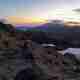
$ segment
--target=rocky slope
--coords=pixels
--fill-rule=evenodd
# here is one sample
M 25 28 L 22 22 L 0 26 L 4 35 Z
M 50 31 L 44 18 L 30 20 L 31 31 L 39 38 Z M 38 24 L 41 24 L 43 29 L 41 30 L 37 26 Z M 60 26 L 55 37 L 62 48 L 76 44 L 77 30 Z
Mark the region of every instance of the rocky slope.
M 11 26 L 13 25 L 5 24 L 1 22 L 0 25 L 0 31 L 1 29 L 0 34 L 0 80 L 16 80 L 16 77 L 19 72 L 26 68 L 30 68 L 31 66 L 31 57 L 32 59 L 31 52 L 31 33 L 27 32 L 26 33 L 22 32 L 23 33 L 19 32 L 15 32 L 15 29 Z
M 31 67 L 31 58 L 30 60 L 31 56 L 31 51 L 30 46 L 31 48 L 31 42 L 30 37 L 31 33 L 23 33 L 9 32 L 0 32 L 0 80 L 14 80 L 18 72 L 22 70 L 23 69 L 28 68 L 26 67 Z
M 80 62 L 75 56 L 75 55 L 67 53 L 64 55 L 64 80 L 80 80 Z
M 63 80 L 64 76 L 63 75 L 64 71 L 63 66 L 63 55 L 62 55 L 57 52 L 56 51 L 54 47 L 40 47 L 38 48 L 33 48 L 32 55 L 33 53 L 34 60 L 33 60 L 37 66 L 41 68 L 43 71 L 45 75 L 46 80 Z M 41 80 L 43 80 L 42 78 Z
M 70 54 L 67 53 L 67 54 L 63 56 L 63 55 L 57 52 L 58 49 L 55 47 L 50 47 L 48 46 L 44 47 L 40 44 L 47 43 L 53 43 L 55 42 L 53 36 L 52 38 L 52 34 L 50 38 L 49 34 L 39 33 L 34 33 L 34 34 L 31 32 L 15 32 L 13 29 L 10 33 L 10 31 L 2 32 L 0 32 L 0 80 L 64 80 L 80 80 L 80 61 L 76 59 L 76 57 L 74 55 Z M 59 44 L 62 46 L 64 45 Z M 60 41 L 59 43 L 61 43 Z

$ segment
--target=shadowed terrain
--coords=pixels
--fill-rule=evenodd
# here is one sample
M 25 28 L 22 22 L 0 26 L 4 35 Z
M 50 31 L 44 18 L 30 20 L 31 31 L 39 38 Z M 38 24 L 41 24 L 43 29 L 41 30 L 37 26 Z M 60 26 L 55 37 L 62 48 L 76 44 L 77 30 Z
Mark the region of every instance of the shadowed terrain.
M 64 55 L 63 55 L 57 51 L 60 51 L 69 48 L 69 47 L 78 48 L 80 47 L 79 34 L 80 33 L 79 31 L 77 32 L 74 31 L 70 32 L 46 32 L 42 31 L 34 32 L 29 31 L 25 32 L 15 32 L 15 30 L 12 26 L 12 29 L 9 25 L 7 29 L 7 27 L 6 24 L 1 23 L 1 30 L 3 27 L 3 31 L 5 28 L 5 32 L 0 32 L 0 76 L 1 80 L 12 80 L 10 79 L 17 80 L 51 80 L 79 80 L 80 78 L 80 60 L 78 59 L 77 59 L 76 55 L 74 55 L 71 53 L 67 53 Z M 46 43 L 47 44 L 53 44 L 56 46 L 44 46 L 42 45 Z M 75 34 L 74 35 L 74 36 L 71 35 Z

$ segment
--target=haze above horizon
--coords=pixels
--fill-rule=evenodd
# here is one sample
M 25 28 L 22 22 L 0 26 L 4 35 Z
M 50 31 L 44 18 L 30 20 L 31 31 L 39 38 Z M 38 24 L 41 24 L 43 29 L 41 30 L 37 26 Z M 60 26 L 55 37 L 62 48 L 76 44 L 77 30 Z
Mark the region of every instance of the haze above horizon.
M 30 22 L 41 22 L 43 21 L 44 23 L 44 19 L 55 19 L 68 20 L 79 21 L 80 19 L 80 0 L 0 0 L 0 12 L 1 10 L 0 15 L 1 20 L 3 18 L 8 18 L 9 21 L 14 21 L 12 22 L 19 23 L 17 22 L 22 23 L 26 23 L 32 21 Z M 31 18 L 31 20 L 29 21 L 27 19 L 27 18 Z M 15 19 L 11 18 L 8 17 L 15 17 Z

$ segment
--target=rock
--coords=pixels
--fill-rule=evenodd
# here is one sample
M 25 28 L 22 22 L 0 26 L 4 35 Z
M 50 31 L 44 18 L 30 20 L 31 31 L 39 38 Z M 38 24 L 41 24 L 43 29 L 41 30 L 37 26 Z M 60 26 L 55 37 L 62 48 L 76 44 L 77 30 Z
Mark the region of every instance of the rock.
M 52 80 L 56 79 L 54 78 L 56 77 L 60 79 L 58 80 L 62 80 L 64 76 L 63 75 L 63 70 L 64 72 L 63 65 L 63 55 L 62 55 L 58 53 L 57 53 L 56 49 L 52 47 L 48 47 L 44 48 L 45 47 L 39 47 L 41 48 L 36 48 L 32 50 L 32 53 L 34 57 L 34 61 L 33 59 L 34 63 L 36 63 L 36 65 L 38 65 L 44 72 L 48 77 L 48 79 Z M 52 78 L 53 79 L 51 79 L 51 78 Z
M 74 79 L 72 80 L 76 80 L 80 79 L 79 75 L 80 73 L 80 68 L 79 70 L 80 64 L 78 60 L 75 56 L 75 55 L 68 53 L 67 52 L 64 56 L 64 79 L 67 80 L 72 79 L 70 80 Z

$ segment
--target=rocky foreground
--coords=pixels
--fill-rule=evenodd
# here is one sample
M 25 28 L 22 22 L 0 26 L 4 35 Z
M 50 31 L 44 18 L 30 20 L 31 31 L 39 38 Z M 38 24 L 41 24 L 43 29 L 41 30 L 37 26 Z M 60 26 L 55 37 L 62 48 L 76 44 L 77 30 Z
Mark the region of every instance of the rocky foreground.
M 0 42 L 1 40 L 0 49 L 0 80 L 80 80 L 80 61 L 78 60 L 77 59 L 74 55 L 66 53 L 67 54 L 63 55 L 57 52 L 56 48 L 54 47 L 50 47 L 48 46 L 44 47 L 40 44 L 36 43 L 36 42 L 31 40 L 32 38 L 32 33 L 30 32 L 22 33 L 17 32 L 19 33 L 3 32 L 5 33 L 0 33 Z
M 16 36 L 15 38 L 16 34 L 15 33 L 5 32 L 0 32 L 0 80 L 7 80 L 11 79 L 9 80 L 13 79 L 11 78 L 15 76 L 14 71 L 15 73 L 16 65 L 15 67 L 16 63 L 16 42 L 15 44 L 16 40 Z
M 29 48 L 31 44 L 29 37 L 31 36 L 28 37 L 29 33 L 26 34 L 27 37 L 24 37 L 24 32 L 23 35 L 22 33 L 18 33 L 17 34 L 14 32 L 0 32 L 0 80 L 15 80 L 15 78 L 18 72 L 22 70 L 23 69 L 28 68 L 26 67 L 31 67 L 31 58 L 30 60 L 31 54 L 31 49 L 29 49 Z M 22 36 L 20 35 L 22 34 L 22 35 Z
M 75 55 L 67 53 L 67 54 L 64 55 L 64 80 L 80 80 L 80 62 L 75 56 Z
M 39 37 L 41 36 L 37 35 L 39 36 L 35 36 L 35 34 L 39 34 L 38 33 L 26 32 L 16 32 L 13 30 L 5 27 L 7 27 L 7 26 L 3 24 L 0 23 L 0 27 L 3 26 L 2 28 L 4 31 L 4 28 L 8 30 L 10 30 L 5 32 L 0 32 L 0 80 L 80 80 L 80 61 L 75 57 L 76 56 L 71 54 L 65 53 L 67 54 L 63 55 L 56 50 L 60 49 L 59 50 L 63 49 L 63 46 L 60 44 L 59 47 L 56 48 L 55 46 L 42 46 L 42 44 L 46 43 L 44 42 L 49 43 L 50 40 L 50 44 L 51 43 L 55 42 L 54 39 L 48 37 L 43 33 L 39 33 L 44 36 Z M 62 42 L 58 42 L 60 43 Z

